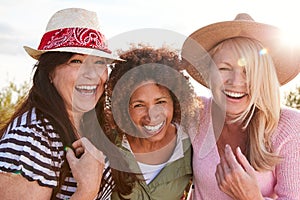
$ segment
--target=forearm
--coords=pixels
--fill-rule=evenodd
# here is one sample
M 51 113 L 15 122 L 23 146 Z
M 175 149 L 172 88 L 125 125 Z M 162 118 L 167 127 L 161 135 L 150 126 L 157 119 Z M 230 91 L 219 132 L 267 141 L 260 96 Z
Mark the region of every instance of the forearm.
M 71 196 L 70 200 L 83 200 L 81 199 L 90 200 L 94 200 L 96 198 L 97 194 L 97 192 L 89 191 L 85 190 L 81 190 L 77 188 L 76 192 Z
M 299 191 L 300 187 L 300 164 L 299 166 L 300 160 L 300 135 L 298 134 L 296 135 L 289 135 L 289 137 L 285 137 L 285 141 L 281 143 L 280 155 L 283 159 L 276 167 L 275 171 L 277 180 L 276 185 L 274 188 L 275 193 L 277 197 L 276 200 L 285 200 L 300 199 L 300 195 Z

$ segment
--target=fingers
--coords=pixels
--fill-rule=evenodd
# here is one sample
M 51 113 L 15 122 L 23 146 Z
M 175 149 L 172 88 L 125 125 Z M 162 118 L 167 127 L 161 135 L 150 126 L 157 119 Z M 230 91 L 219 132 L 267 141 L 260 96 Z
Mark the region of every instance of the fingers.
M 228 145 L 226 145 L 225 148 L 225 158 L 229 166 L 232 170 L 242 170 L 253 174 L 255 170 L 254 169 L 250 164 L 246 157 L 241 151 L 240 147 L 237 147 L 236 149 L 236 153 L 234 154 L 230 146 Z
M 74 142 L 73 143 L 72 145 L 74 149 L 81 148 L 79 147 L 84 147 L 88 145 L 89 141 L 87 138 L 83 137 L 79 139 Z
M 223 173 L 226 174 L 230 173 L 231 170 L 229 165 L 227 161 L 224 157 L 221 157 L 221 164 Z
M 220 158 L 220 162 L 217 166 L 215 175 L 218 186 L 220 190 L 228 195 L 234 199 L 259 199 L 257 198 L 252 198 L 254 194 L 260 194 L 258 185 L 256 179 L 255 175 L 255 171 L 241 151 L 240 148 L 237 148 L 235 154 L 229 145 L 226 145 L 224 155 Z M 254 191 L 253 193 L 249 193 L 249 191 Z
M 223 175 L 224 177 L 222 167 L 221 168 L 220 164 L 218 164 L 217 167 L 215 174 L 216 179 L 218 184 L 218 186 L 221 190 L 221 186 L 220 188 L 223 179 Z
M 217 166 L 216 173 L 215 172 L 216 179 L 218 183 L 219 188 L 223 191 L 226 185 L 226 182 L 230 180 L 228 180 L 230 173 L 231 175 L 231 170 L 225 158 L 223 157 L 220 158 L 220 162 Z
M 101 163 L 105 163 L 105 158 L 104 154 L 93 145 L 87 138 L 83 137 L 79 139 L 72 144 L 73 148 L 75 149 L 76 153 L 77 156 L 82 154 L 87 153 L 91 154 L 94 158 L 95 159 L 99 161 Z
M 220 162 L 217 166 L 216 173 L 215 172 L 216 179 L 218 183 L 219 187 L 222 191 L 225 189 L 226 185 L 232 181 L 232 175 L 240 170 L 244 170 L 243 169 L 238 162 L 230 146 L 226 144 L 225 149 L 225 154 L 221 157 L 220 158 Z
M 249 173 L 250 175 L 254 175 L 255 174 L 255 170 L 254 169 L 250 164 L 246 157 L 241 151 L 240 147 L 237 147 L 236 151 L 236 155 L 237 159 L 245 171 Z
M 75 151 L 76 157 L 80 157 L 84 152 L 84 148 L 80 147 L 76 148 Z
M 101 151 L 98 150 L 89 140 L 85 138 L 81 138 L 72 144 L 74 151 L 70 148 L 66 148 L 66 157 L 72 172 L 74 178 L 77 182 L 77 186 L 78 186 L 76 191 L 84 191 L 84 194 L 90 195 L 94 197 L 98 192 L 100 186 L 104 168 L 105 166 L 104 156 Z M 75 157 L 75 152 L 81 154 L 80 156 Z M 85 199 L 87 198 L 82 198 Z
M 69 147 L 67 147 L 65 148 L 66 152 L 66 157 L 68 161 L 68 163 L 71 165 L 69 166 L 73 166 L 77 159 L 75 155 L 73 150 Z
M 227 160 L 228 167 L 232 170 L 243 170 L 242 166 L 240 164 L 237 160 L 236 157 L 233 152 L 230 146 L 230 145 L 227 144 L 225 147 L 225 155 L 224 155 L 226 162 Z

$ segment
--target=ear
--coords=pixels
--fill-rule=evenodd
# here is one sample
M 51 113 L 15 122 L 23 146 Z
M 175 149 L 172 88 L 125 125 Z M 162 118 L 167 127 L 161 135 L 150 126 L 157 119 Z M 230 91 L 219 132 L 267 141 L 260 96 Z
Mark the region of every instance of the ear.
M 53 73 L 50 73 L 48 76 L 49 80 L 52 85 L 53 82 Z

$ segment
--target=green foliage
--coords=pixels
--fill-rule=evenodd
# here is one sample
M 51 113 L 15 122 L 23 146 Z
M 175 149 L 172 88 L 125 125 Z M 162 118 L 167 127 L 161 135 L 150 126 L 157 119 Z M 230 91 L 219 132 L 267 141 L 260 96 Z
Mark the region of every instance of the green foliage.
M 16 105 L 18 105 L 27 94 L 29 90 L 29 85 L 26 81 L 25 83 L 18 87 L 15 83 L 11 82 L 10 82 L 8 86 L 1 89 L 0 92 L 0 128 L 4 125 L 3 123 L 9 119 L 13 113 L 16 107 Z
M 300 86 L 298 86 L 293 90 L 289 92 L 289 93 L 285 95 L 285 105 L 286 105 L 293 108 L 300 109 Z

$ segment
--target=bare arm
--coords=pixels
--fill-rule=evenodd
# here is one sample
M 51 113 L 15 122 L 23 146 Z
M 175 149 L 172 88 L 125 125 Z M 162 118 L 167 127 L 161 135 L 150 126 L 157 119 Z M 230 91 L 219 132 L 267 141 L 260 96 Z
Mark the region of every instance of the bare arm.
M 96 148 L 85 138 L 82 138 L 73 143 L 73 146 L 77 154 L 82 154 L 80 158 L 76 158 L 75 153 L 69 148 L 67 152 L 67 159 L 70 165 L 73 175 L 77 182 L 77 189 L 71 198 L 72 200 L 81 199 L 94 199 L 99 191 L 102 175 L 104 167 L 104 156 L 101 151 Z M 52 193 L 52 188 L 39 185 L 37 181 L 29 181 L 21 175 L 12 173 L 6 173 L 2 172 L 0 175 L 0 193 L 1 199 L 19 199 L 28 200 L 36 199 L 43 200 L 50 200 Z
M 8 199 L 6 200 L 14 199 L 33 200 L 31 199 L 49 200 L 51 197 L 52 192 L 52 188 L 40 186 L 37 182 L 38 181 L 28 181 L 27 179 L 20 175 L 11 173 L 6 173 L 2 172 L 1 174 L 0 172 L 0 193 L 1 199 Z

